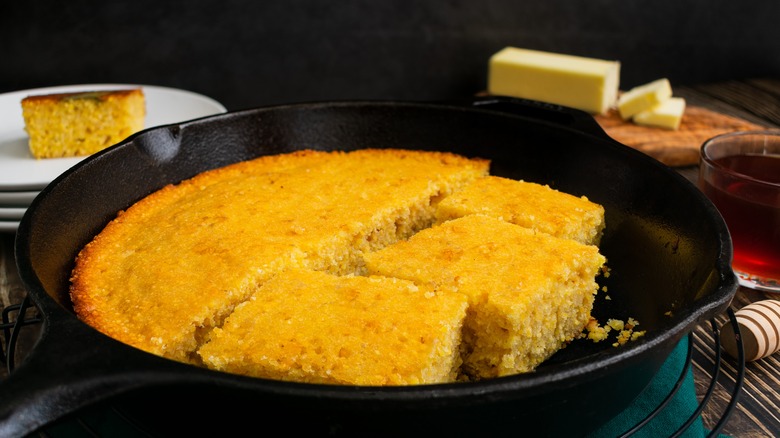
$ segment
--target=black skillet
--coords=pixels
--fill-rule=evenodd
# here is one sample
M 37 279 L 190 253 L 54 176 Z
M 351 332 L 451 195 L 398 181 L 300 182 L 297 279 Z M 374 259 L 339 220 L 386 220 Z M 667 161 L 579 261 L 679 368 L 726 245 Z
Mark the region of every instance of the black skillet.
M 592 431 L 620 412 L 649 382 L 678 341 L 695 326 L 726 309 L 737 288 L 730 266 L 732 241 L 717 210 L 693 185 L 666 166 L 609 138 L 588 114 L 570 109 L 523 100 L 486 98 L 465 103 L 365 102 L 305 103 L 250 109 L 147 130 L 80 163 L 52 182 L 31 204 L 18 229 L 15 248 L 20 277 L 44 319 L 35 349 L 0 387 L 0 434 L 16 436 L 34 431 L 101 401 L 153 435 L 221 434 L 239 431 L 347 435 L 403 434 L 417 432 L 453 435 L 494 433 L 575 436 Z M 607 227 L 601 244 L 612 275 L 601 280 L 612 300 L 599 296 L 593 313 L 601 320 L 634 317 L 647 335 L 618 349 L 607 342 L 574 341 L 532 373 L 482 382 L 387 388 L 314 385 L 264 380 L 219 373 L 162 359 L 112 340 L 79 321 L 74 315 L 68 297 L 69 275 L 76 253 L 120 210 L 155 190 L 212 168 L 266 154 L 276 154 L 304 148 L 348 150 L 367 147 L 439 150 L 492 159 L 492 174 L 542 183 L 571 194 L 584 195 L 605 206 Z

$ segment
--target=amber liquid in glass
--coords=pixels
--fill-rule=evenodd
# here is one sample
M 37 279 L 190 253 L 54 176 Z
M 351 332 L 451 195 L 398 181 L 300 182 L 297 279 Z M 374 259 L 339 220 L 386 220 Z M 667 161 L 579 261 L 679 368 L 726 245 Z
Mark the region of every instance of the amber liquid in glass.
M 713 180 L 705 179 L 702 183 L 702 190 L 713 202 L 723 217 L 731 234 L 734 251 L 733 265 L 735 270 L 769 279 L 780 280 L 780 188 L 740 181 L 733 181 L 727 177 L 719 178 L 713 176 Z M 758 155 L 736 155 L 713 160 L 725 167 L 760 180 L 780 184 L 780 156 Z

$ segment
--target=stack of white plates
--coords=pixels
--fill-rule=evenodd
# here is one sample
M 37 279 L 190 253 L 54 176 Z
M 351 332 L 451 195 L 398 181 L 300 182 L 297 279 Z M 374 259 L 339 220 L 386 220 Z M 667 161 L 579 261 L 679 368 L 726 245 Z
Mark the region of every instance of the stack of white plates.
M 25 97 L 31 95 L 141 87 L 145 93 L 147 113 L 145 123 L 146 128 L 185 121 L 225 112 L 226 108 L 220 103 L 208 97 L 183 90 L 156 86 L 124 84 L 84 84 L 32 89 L 0 94 L 0 232 L 15 232 L 27 208 L 40 191 L 48 185 L 51 181 L 84 158 L 64 158 L 36 159 L 30 154 L 21 111 L 21 100 Z
M 70 161 L 74 164 L 79 160 L 56 160 L 62 163 L 60 167 L 54 166 L 50 163 L 39 163 L 45 166 L 27 166 L 19 164 L 16 160 L 11 160 L 5 153 L 9 143 L 3 141 L 0 145 L 0 200 L 0 232 L 14 232 L 23 216 L 28 206 L 49 181 L 65 170 L 70 163 L 65 162 Z M 43 180 L 36 182 L 31 178 L 36 175 Z M 54 177 L 45 178 L 47 170 Z

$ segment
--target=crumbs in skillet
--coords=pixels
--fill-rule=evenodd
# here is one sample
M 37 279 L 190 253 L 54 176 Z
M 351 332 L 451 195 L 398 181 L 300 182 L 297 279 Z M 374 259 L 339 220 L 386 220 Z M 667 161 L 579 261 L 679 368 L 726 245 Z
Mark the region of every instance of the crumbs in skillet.
M 605 325 L 600 325 L 597 319 L 591 317 L 580 337 L 589 339 L 594 342 L 601 342 L 609 338 L 611 332 L 616 332 L 615 341 L 612 345 L 618 347 L 623 345 L 630 341 L 633 341 L 645 335 L 645 330 L 640 331 L 635 329 L 639 324 L 636 319 L 629 317 L 627 323 L 619 319 L 608 319 Z M 605 263 L 601 273 L 604 278 L 608 278 L 610 274 L 610 269 Z M 601 290 L 604 294 L 605 300 L 612 300 L 608 293 L 607 286 L 603 286 Z
M 646 331 L 640 331 L 635 329 L 640 323 L 633 318 L 629 317 L 627 322 L 617 319 L 611 319 L 607 320 L 606 324 L 602 325 L 595 318 L 591 318 L 584 331 L 581 336 L 595 342 L 600 342 L 608 339 L 613 331 L 617 333 L 613 346 L 618 347 L 645 335 Z

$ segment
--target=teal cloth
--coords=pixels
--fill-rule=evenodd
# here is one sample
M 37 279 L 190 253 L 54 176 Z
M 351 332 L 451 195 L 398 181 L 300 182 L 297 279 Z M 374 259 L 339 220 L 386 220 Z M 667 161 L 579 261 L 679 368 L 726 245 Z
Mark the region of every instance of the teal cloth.
M 684 337 L 673 350 L 660 369 L 645 389 L 627 408 L 605 425 L 589 436 L 589 438 L 618 437 L 638 424 L 657 407 L 658 407 L 673 389 L 680 376 L 687 361 L 688 337 Z M 699 404 L 695 388 L 692 369 L 689 367 L 681 387 L 670 402 L 649 422 L 640 429 L 631 435 L 631 437 L 646 438 L 669 437 L 674 433 L 687 421 L 697 408 Z M 681 436 L 687 438 L 697 438 L 706 436 L 709 432 L 705 427 L 699 416 Z

